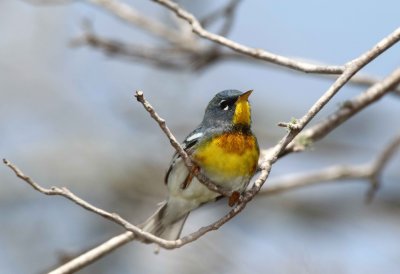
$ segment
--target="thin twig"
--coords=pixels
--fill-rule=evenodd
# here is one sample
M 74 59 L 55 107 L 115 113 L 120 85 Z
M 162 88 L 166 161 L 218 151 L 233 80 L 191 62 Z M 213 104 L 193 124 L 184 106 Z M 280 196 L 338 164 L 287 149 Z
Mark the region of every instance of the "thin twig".
M 371 202 L 374 197 L 375 194 L 380 187 L 381 185 L 381 180 L 380 176 L 382 172 L 383 169 L 394 155 L 399 148 L 400 146 L 400 136 L 396 137 L 398 138 L 393 139 L 391 143 L 388 145 L 371 165 L 372 169 L 370 180 L 371 181 L 371 185 L 369 190 L 367 193 L 366 200 L 367 202 Z
M 221 8 L 216 10 L 216 11 L 210 13 L 203 18 L 199 20 L 199 21 L 201 25 L 206 27 L 210 25 L 219 19 L 231 15 L 236 8 L 237 8 L 238 4 L 240 4 L 241 0 L 232 0 L 228 2 L 227 3 L 227 4 Z
M 338 91 L 342 86 L 346 83 L 360 70 L 374 59 L 392 46 L 400 40 L 400 28 L 398 28 L 393 32 L 384 38 L 373 47 L 369 50 L 358 57 L 349 62 L 345 65 L 345 69 L 342 73 L 328 90 L 325 95 L 320 98 L 307 113 L 305 116 L 300 119 L 296 125 L 299 129 L 303 128 L 322 108 Z M 391 83 L 389 89 L 390 90 L 399 84 L 393 83 Z M 393 73 L 396 74 L 396 71 Z
M 379 78 L 375 76 L 366 74 L 357 74 L 351 78 L 350 83 L 355 86 L 365 87 L 369 87 L 377 83 L 381 82 L 382 79 Z M 393 95 L 400 96 L 400 87 L 399 85 L 394 87 L 393 88 L 391 91 Z M 332 77 L 332 75 L 322 75 L 320 76 L 325 76 Z
M 373 197 L 381 181 L 379 177 L 385 167 L 395 154 L 395 152 L 400 148 L 400 133 L 390 142 L 384 148 L 370 163 L 359 165 L 337 165 L 313 172 L 311 172 L 304 174 L 294 174 L 275 179 L 269 181 L 269 185 L 261 190 L 257 197 L 265 196 L 269 196 L 307 186 L 340 180 L 364 180 L 370 183 L 370 188 L 366 195 L 366 199 L 369 203 Z
M 257 58 L 254 60 L 260 60 L 269 61 L 258 56 L 260 52 L 266 52 L 259 49 L 252 49 L 227 39 L 220 41 L 214 37 L 207 37 L 213 34 L 206 31 L 200 26 L 205 26 L 215 21 L 219 16 L 226 16 L 226 21 L 219 36 L 222 38 L 231 27 L 233 18 L 234 12 L 241 0 L 233 0 L 221 9 L 210 14 L 202 20 L 198 20 L 188 12 L 184 10 L 172 1 L 164 0 L 153 0 L 167 7 L 175 12 L 179 16 L 191 24 L 194 32 L 205 38 L 232 49 L 236 50 L 236 52 L 222 52 L 212 46 L 208 49 L 201 46 L 192 39 L 187 39 L 186 35 L 167 27 L 163 24 L 159 22 L 142 15 L 137 10 L 130 6 L 117 0 L 87 0 L 87 2 L 100 6 L 112 14 L 149 32 L 165 39 L 176 46 L 175 51 L 185 55 L 178 58 L 168 58 L 159 52 L 163 53 L 167 50 L 164 48 L 157 48 L 153 49 L 145 46 L 128 45 L 123 42 L 104 38 L 89 34 L 74 40 L 78 46 L 85 42 L 92 47 L 104 50 L 108 54 L 114 54 L 132 58 L 134 57 L 139 59 L 164 68 L 180 70 L 186 70 L 190 68 L 197 70 L 203 69 L 210 65 L 215 64 L 219 61 L 232 59 L 246 61 L 251 59 L 245 57 Z M 333 77 L 328 74 L 337 74 L 342 73 L 345 68 L 344 66 L 314 65 L 311 61 L 304 62 L 296 61 L 296 58 L 285 58 L 281 60 L 291 60 L 295 63 L 312 65 L 310 66 L 304 66 L 305 70 L 297 68 L 294 69 L 307 72 L 313 72 L 319 68 L 329 68 L 330 72 L 316 71 L 317 75 L 325 72 L 329 75 L 319 75 L 326 77 Z M 379 82 L 380 79 L 373 76 L 365 75 L 354 75 L 349 82 L 356 85 L 365 86 L 369 86 Z M 71 0 L 24 0 L 34 4 L 60 4 L 71 3 Z M 271 53 L 270 59 L 276 59 L 279 61 L 271 63 L 278 63 L 284 68 L 294 68 L 281 62 L 279 56 Z M 393 87 L 393 94 L 400 96 L 400 87 Z M 186 59 L 186 63 L 179 63 L 173 62 L 178 59 L 181 61 Z M 235 46 L 237 49 L 231 48 Z
M 113 15 L 129 23 L 133 24 L 137 26 L 141 29 L 145 30 L 149 33 L 156 35 L 170 42 L 176 44 L 180 44 L 183 48 L 188 42 L 181 34 L 166 26 L 162 23 L 143 15 L 133 7 L 117 0 L 87 0 L 87 2 L 95 5 L 99 6 L 108 11 Z M 190 46 L 193 48 L 193 45 Z
M 95 49 L 99 49 L 107 55 L 115 57 L 129 58 L 136 61 L 138 60 L 152 64 L 160 68 L 165 68 L 169 70 L 182 70 L 186 68 L 186 64 L 182 63 L 181 57 L 177 58 L 172 57 L 177 55 L 165 48 L 154 48 L 149 46 L 129 44 L 123 43 L 117 40 L 104 38 L 92 33 L 87 32 L 71 41 L 71 46 L 75 47 L 85 45 L 90 46 Z
M 179 70 L 177 71 L 197 70 L 195 71 L 203 70 L 222 61 L 227 60 L 249 61 L 254 60 L 246 56 L 235 53 L 231 54 L 227 52 L 216 51 L 214 47 L 198 49 L 199 50 L 184 50 L 180 48 L 157 47 L 142 45 L 129 44 L 119 40 L 107 38 L 98 35 L 89 30 L 86 30 L 80 37 L 74 38 L 71 42 L 71 46 L 78 46 L 87 45 L 102 51 L 107 55 L 117 56 L 121 58 L 127 58 L 135 60 L 139 60 L 161 68 Z M 366 74 L 357 74 L 352 77 L 348 83 L 355 86 L 368 87 L 381 81 L 381 79 L 375 76 Z M 337 75 L 309 74 L 315 77 L 322 77 L 328 79 L 336 79 Z M 400 85 L 392 89 L 392 95 L 400 96 Z M 262 62 L 263 65 L 270 65 L 270 63 Z M 286 68 L 280 66 L 274 68 Z
M 306 148 L 305 144 L 310 144 L 321 139 L 350 118 L 372 103 L 378 100 L 393 89 L 396 86 L 400 84 L 400 68 L 394 71 L 387 77 L 380 82 L 374 85 L 361 94 L 352 99 L 345 102 L 341 108 L 318 123 L 301 133 L 284 151 L 281 156 L 293 151 L 300 151 Z

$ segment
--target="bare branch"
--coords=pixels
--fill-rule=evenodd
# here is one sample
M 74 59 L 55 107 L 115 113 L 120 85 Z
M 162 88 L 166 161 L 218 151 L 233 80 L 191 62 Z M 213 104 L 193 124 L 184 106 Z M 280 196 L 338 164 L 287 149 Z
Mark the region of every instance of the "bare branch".
M 135 234 L 130 231 L 127 231 L 123 233 L 112 238 L 90 250 L 80 255 L 68 262 L 48 273 L 49 274 L 64 274 L 73 273 L 79 270 L 92 263 L 115 250 L 116 249 L 131 241 L 135 238 Z
M 120 57 L 143 61 L 157 66 L 163 68 L 178 70 L 183 70 L 186 68 L 186 64 L 182 63 L 180 58 L 170 58 L 175 55 L 174 49 L 158 48 L 153 48 L 149 46 L 141 45 L 135 45 L 123 43 L 119 41 L 98 36 L 91 32 L 87 32 L 70 42 L 73 47 L 84 45 L 88 45 L 96 49 L 102 50 L 105 54 Z
M 231 0 L 223 7 L 215 11 L 210 13 L 202 19 L 200 20 L 200 24 L 203 26 L 207 26 L 218 20 L 219 18 L 224 17 L 228 17 L 232 15 L 237 7 L 241 0 Z
M 377 83 L 381 82 L 382 79 L 379 78 L 371 75 L 365 74 L 358 74 L 354 76 L 353 76 L 349 82 L 350 83 L 353 85 L 363 87 L 369 87 Z M 398 85 L 399 86 L 394 86 L 392 90 L 390 91 L 393 91 L 392 95 L 400 96 L 400 86 Z
M 333 130 L 353 116 L 369 105 L 378 100 L 400 83 L 400 68 L 393 72 L 383 80 L 369 88 L 367 91 L 344 103 L 341 108 L 320 122 L 301 133 L 286 149 L 281 156 L 293 151 L 299 151 L 305 149 L 304 142 L 309 144 L 323 138 Z
M 337 92 L 340 88 L 352 78 L 358 71 L 377 57 L 389 48 L 400 40 L 400 28 L 396 29 L 396 30 L 376 44 L 375 46 L 365 53 L 349 62 L 345 65 L 345 69 L 342 73 L 328 90 L 325 95 L 321 97 L 307 113 L 304 117 L 299 120 L 298 125 L 297 123 L 298 128 L 303 128 L 322 108 Z M 383 89 L 390 90 L 397 86 L 398 82 L 390 83 L 390 86 Z M 396 71 L 393 73 L 396 75 Z M 398 76 L 393 76 L 395 78 Z
M 379 178 L 381 174 L 383 169 L 394 155 L 397 150 L 399 149 L 400 145 L 400 136 L 396 137 L 398 138 L 393 139 L 391 143 L 388 145 L 371 165 L 371 169 L 372 169 L 370 178 L 371 184 L 371 186 L 368 192 L 366 197 L 366 201 L 368 202 L 372 201 L 373 198 L 375 194 L 381 185 L 381 179 Z
M 177 70 L 185 70 L 192 69 L 197 70 L 204 69 L 213 64 L 226 60 L 252 61 L 246 56 L 235 53 L 222 52 L 215 48 L 211 47 L 210 49 L 206 48 L 192 51 L 188 51 L 177 48 L 154 47 L 143 45 L 132 45 L 118 40 L 102 37 L 95 34 L 90 30 L 85 30 L 85 33 L 81 36 L 72 40 L 71 45 L 74 46 L 88 45 L 96 49 L 100 49 L 107 55 L 119 56 L 125 58 L 131 58 L 149 63 L 158 67 Z M 381 81 L 378 77 L 365 74 L 356 74 L 347 82 L 350 84 L 363 87 L 368 87 Z M 322 77 L 332 79 L 338 77 L 334 75 L 312 74 L 315 77 Z M 400 85 L 392 89 L 392 95 L 400 96 Z M 265 65 L 269 65 L 269 63 L 261 62 Z M 286 67 L 278 67 L 284 69 Z
M 190 41 L 185 40 L 181 34 L 165 26 L 166 25 L 143 15 L 131 6 L 116 0 L 87 0 L 87 2 L 95 5 L 99 6 L 108 11 L 115 16 L 125 21 L 135 25 L 142 29 L 143 29 L 168 41 L 175 44 L 179 44 L 183 47 Z M 190 46 L 193 48 L 193 45 Z
M 346 166 L 344 165 L 337 165 L 313 172 L 302 174 L 295 174 L 271 180 L 269 185 L 261 190 L 257 197 L 265 196 L 269 196 L 307 186 L 340 180 L 356 180 L 363 179 L 370 183 L 370 188 L 366 196 L 367 201 L 371 201 L 375 192 L 378 188 L 380 180 L 379 177 L 383 170 L 400 146 L 400 134 L 398 134 L 389 144 L 388 143 L 375 159 L 369 163 L 361 165 Z
M 341 66 L 321 66 L 288 58 L 287 57 L 271 53 L 261 49 L 252 48 L 238 43 L 219 35 L 210 32 L 204 29 L 194 15 L 183 9 L 175 2 L 168 0 L 153 0 L 169 9 L 179 17 L 187 21 L 191 25 L 193 32 L 201 37 L 229 48 L 235 51 L 252 57 L 258 59 L 266 61 L 293 69 L 313 73 L 339 74 L 344 71 L 345 67 Z
M 62 196 L 75 203 L 83 208 L 87 210 L 95 213 L 107 219 L 114 221 L 120 217 L 113 213 L 110 213 L 94 206 L 84 200 L 80 198 L 64 187 L 57 187 L 53 186 L 49 188 L 44 188 L 27 176 L 13 164 L 7 160 L 3 159 L 4 164 L 14 171 L 15 175 L 26 182 L 30 185 L 36 190 L 46 195 L 53 196 L 55 195 Z
M 192 39 L 187 39 L 186 35 L 167 27 L 163 24 L 159 22 L 142 15 L 131 6 L 129 6 L 116 0 L 86 0 L 103 8 L 116 16 L 166 40 L 174 44 L 175 48 L 170 49 L 164 48 L 153 48 L 142 45 L 129 45 L 121 41 L 103 38 L 88 32 L 82 37 L 74 40 L 74 45 L 78 45 L 87 44 L 95 48 L 103 50 L 106 54 L 117 55 L 122 57 L 135 58 L 163 68 L 181 70 L 192 69 L 199 70 L 223 60 L 229 60 L 250 61 L 249 57 L 254 57 L 259 61 L 265 59 L 249 54 L 243 55 L 243 51 L 231 52 L 222 52 L 216 47 L 205 48 L 200 46 Z M 221 37 L 228 32 L 232 24 L 234 12 L 241 0 L 232 0 L 224 7 L 210 14 L 201 20 L 199 24 L 205 26 L 213 22 L 223 15 L 225 18 L 225 23 L 220 34 Z M 371 86 L 381 80 L 373 76 L 360 74 L 353 76 L 349 82 L 352 84 L 363 86 Z M 34 4 L 61 4 L 70 3 L 70 0 L 24 0 Z M 165 52 L 172 53 L 171 49 L 177 54 L 184 55 L 178 57 L 165 55 Z M 400 87 L 395 87 L 393 94 L 400 97 Z M 335 77 L 337 76 L 316 74 L 325 77 Z M 319 67 L 335 67 L 327 65 L 319 65 Z M 333 74 L 341 73 L 344 69 L 342 66 L 342 69 Z M 312 61 L 302 62 L 308 64 L 312 64 Z M 155 1 L 165 5 L 164 1 Z M 284 68 L 291 67 L 282 64 Z M 295 58 L 286 58 L 290 60 L 295 60 Z M 253 51 L 260 51 L 258 48 Z M 182 8 L 178 7 L 180 10 L 184 11 Z M 188 21 L 188 17 L 183 19 Z M 222 45 L 230 47 L 222 43 Z

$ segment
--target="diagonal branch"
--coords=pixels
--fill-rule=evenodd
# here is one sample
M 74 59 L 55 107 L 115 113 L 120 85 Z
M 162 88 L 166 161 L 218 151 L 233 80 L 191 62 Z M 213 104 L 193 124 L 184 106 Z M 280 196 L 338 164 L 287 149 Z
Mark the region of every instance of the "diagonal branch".
M 355 86 L 365 87 L 369 87 L 375 85 L 373 84 L 379 83 L 382 79 L 379 78 L 375 76 L 366 74 L 358 74 L 354 76 L 353 76 L 349 83 L 350 83 Z M 392 90 L 391 89 L 393 95 L 400 96 L 400 86 L 398 85 L 396 86 L 394 86 Z
M 322 108 L 340 89 L 343 85 L 349 81 L 353 76 L 365 66 L 400 40 L 400 28 L 398 28 L 388 36 L 384 38 L 373 47 L 369 50 L 358 57 L 352 60 L 345 65 L 345 69 L 342 73 L 328 90 L 325 95 L 320 98 L 311 108 L 304 117 L 301 118 L 297 124 L 297 128 L 303 128 Z M 399 70 L 395 70 L 397 71 L 393 72 L 394 76 L 391 76 L 386 79 L 390 86 L 388 88 L 384 88 L 384 90 L 390 90 L 397 86 L 398 80 L 393 83 L 391 81 L 392 77 L 396 79 Z M 381 84 L 377 84 L 378 86 Z
M 175 56 L 174 52 L 169 52 L 169 49 L 163 48 L 155 48 L 150 46 L 142 45 L 127 44 L 120 41 L 101 37 L 91 32 L 85 32 L 85 33 L 71 41 L 71 46 L 75 47 L 85 45 L 87 45 L 95 49 L 101 50 L 104 54 L 115 57 L 121 57 L 129 59 L 138 60 L 149 63 L 158 67 L 170 70 L 182 70 L 186 69 L 186 65 L 180 62 L 182 58 L 172 58 Z
M 259 57 L 257 52 L 266 52 L 259 49 L 253 49 L 239 44 L 229 40 L 220 41 L 207 36 L 212 33 L 206 31 L 204 27 L 218 19 L 219 17 L 224 16 L 225 20 L 219 37 L 224 38 L 223 36 L 227 33 L 232 25 L 233 15 L 241 0 L 233 0 L 227 3 L 223 8 L 211 13 L 201 20 L 197 20 L 194 16 L 180 7 L 174 2 L 167 0 L 153 0 L 167 7 L 177 14 L 179 10 L 180 17 L 189 22 L 194 32 L 200 36 L 231 49 L 236 50 L 233 52 L 219 51 L 219 48 L 212 46 L 208 49 L 200 46 L 195 40 L 188 38 L 186 34 L 169 27 L 158 21 L 143 15 L 133 7 L 117 0 L 85 0 L 87 2 L 100 7 L 117 17 L 138 27 L 150 33 L 160 37 L 173 44 L 175 53 L 181 52 L 183 56 L 167 58 L 164 53 L 169 49 L 163 48 L 152 48 L 141 45 L 129 45 L 121 41 L 107 39 L 97 36 L 92 33 L 87 33 L 82 37 L 75 39 L 76 45 L 81 45 L 85 43 L 95 48 L 103 50 L 107 54 L 114 54 L 130 58 L 135 58 L 163 68 L 181 70 L 192 69 L 199 70 L 223 60 L 229 60 L 250 61 L 249 57 L 259 61 L 269 61 Z M 346 68 L 343 66 L 315 65 L 319 62 L 307 61 L 296 61 L 296 58 L 285 57 L 285 60 L 291 60 L 295 63 L 312 65 L 312 70 L 319 68 L 331 68 L 329 72 L 320 72 L 328 75 L 319 74 L 319 76 L 326 77 L 337 77 L 330 74 L 339 74 Z M 381 80 L 372 76 L 360 74 L 353 76 L 349 83 L 362 86 L 371 86 Z M 24 0 L 34 4 L 60 4 L 71 3 L 71 0 Z M 394 94 L 400 96 L 400 87 L 394 87 Z M 270 53 L 271 60 L 280 56 Z M 292 68 L 283 63 L 281 67 L 284 68 Z M 297 70 L 308 72 L 314 72 L 312 71 L 294 68 Z M 335 67 L 339 68 L 336 73 L 331 70 Z M 175 62 L 178 59 L 185 62 Z M 278 63 L 281 58 L 276 58 Z M 202 31 L 203 35 L 197 33 Z M 198 29 L 197 24 L 202 29 Z M 235 44 L 236 49 L 232 48 Z
M 368 89 L 363 93 L 350 100 L 345 102 L 341 108 L 324 119 L 315 125 L 304 131 L 285 149 L 281 156 L 282 156 L 290 152 L 303 150 L 310 144 L 321 139 L 350 118 L 358 113 L 366 107 L 380 99 L 400 83 L 400 68 L 398 68 L 387 77 L 380 82 L 377 83 Z
M 143 15 L 133 7 L 117 0 L 86 0 L 87 2 L 100 7 L 108 11 L 113 15 L 119 18 L 124 21 L 135 25 L 142 29 L 147 31 L 150 33 L 160 37 L 174 44 L 180 44 L 183 48 L 188 41 L 178 32 L 166 26 L 162 23 Z M 193 45 L 190 46 L 193 48 Z
M 238 43 L 223 36 L 212 33 L 204 29 L 194 15 L 185 10 L 176 3 L 169 0 L 152 0 L 164 6 L 189 23 L 194 33 L 201 37 L 231 49 L 237 52 L 262 60 L 293 69 L 311 73 L 341 74 L 344 70 L 346 68 L 342 66 L 321 66 L 288 58 L 288 57 L 277 55 L 261 49 L 252 48 Z
M 391 140 L 376 157 L 370 163 L 359 165 L 352 165 L 348 166 L 344 165 L 337 165 L 313 172 L 311 172 L 304 174 L 296 174 L 282 177 L 270 181 L 271 184 L 267 187 L 261 190 L 257 197 L 265 196 L 269 196 L 307 186 L 340 180 L 365 180 L 370 183 L 370 188 L 365 199 L 370 202 L 381 183 L 379 178 L 387 164 L 393 157 L 400 146 L 400 134 L 399 134 Z

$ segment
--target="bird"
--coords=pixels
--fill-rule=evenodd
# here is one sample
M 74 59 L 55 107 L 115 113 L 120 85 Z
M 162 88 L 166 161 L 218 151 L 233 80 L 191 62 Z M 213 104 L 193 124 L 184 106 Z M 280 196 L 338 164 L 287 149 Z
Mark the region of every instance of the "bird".
M 211 181 L 222 188 L 237 194 L 243 193 L 256 171 L 260 152 L 256 136 L 251 132 L 251 107 L 248 99 L 253 90 L 242 92 L 230 89 L 217 93 L 207 105 L 202 122 L 183 141 L 182 146 L 196 167 Z M 214 201 L 222 195 L 211 190 L 206 186 L 199 182 L 196 176 L 191 176 L 191 172 L 187 167 L 179 154 L 175 151 L 164 180 L 168 190 L 167 198 L 154 213 L 143 223 L 139 227 L 143 230 L 166 240 L 175 240 L 179 238 L 186 220 L 190 212 L 204 204 Z

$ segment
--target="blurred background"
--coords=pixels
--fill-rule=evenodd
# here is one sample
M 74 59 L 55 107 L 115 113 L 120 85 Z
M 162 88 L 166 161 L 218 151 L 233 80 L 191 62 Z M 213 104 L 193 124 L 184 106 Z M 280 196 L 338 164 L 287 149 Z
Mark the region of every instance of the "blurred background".
M 253 127 L 262 148 L 272 147 L 286 131 L 276 126 L 278 122 L 302 116 L 333 81 L 256 62 L 227 61 L 219 62 L 199 70 L 161 68 L 139 59 L 118 58 L 87 46 L 71 47 L 71 41 L 82 34 L 82 20 L 90 20 L 94 32 L 110 38 L 137 44 L 162 45 L 160 41 L 142 30 L 119 20 L 102 9 L 84 1 L 53 5 L 38 5 L 18 0 L 2 0 L 0 8 L 0 155 L 14 163 L 43 186 L 65 186 L 84 199 L 101 208 L 118 213 L 133 223 L 143 222 L 165 197 L 164 174 L 174 151 L 155 123 L 133 97 L 134 91 L 140 88 L 181 141 L 201 120 L 205 106 L 215 93 L 224 89 L 255 90 L 251 98 L 253 109 Z M 154 246 L 134 242 L 118 250 L 79 273 L 397 273 L 400 266 L 399 230 L 400 226 L 400 156 L 395 156 L 382 175 L 383 185 L 370 205 L 363 202 L 368 186 L 364 181 L 345 181 L 304 188 L 271 197 L 258 198 L 252 201 L 242 213 L 220 229 L 180 249 L 153 254 Z M 363 2 L 335 1 L 268 1 L 248 1 L 239 3 L 229 37 L 241 43 L 284 55 L 339 65 L 361 54 L 399 26 L 400 1 Z M 123 231 L 120 227 L 80 208 L 62 197 L 48 197 L 35 191 L 4 166 L 0 168 L 0 273 L 45 273 L 67 256 L 72 256 Z M 370 162 L 399 129 L 400 97 L 388 95 L 337 129 L 306 152 L 285 157 L 273 166 L 271 178 L 313 170 L 336 164 L 357 164 Z M 191 213 L 184 230 L 184 235 L 216 220 L 229 210 L 225 200 Z M 362 71 L 381 78 L 400 65 L 400 46 L 396 45 Z M 169 12 L 151 1 L 131 1 L 126 1 L 145 15 L 173 25 L 174 20 Z M 200 18 L 224 6 L 227 1 L 180 1 L 182 5 Z M 337 109 L 340 103 L 362 92 L 364 88 L 347 85 L 313 121 L 316 122 Z M 218 20 L 210 29 L 216 32 L 222 23 Z

